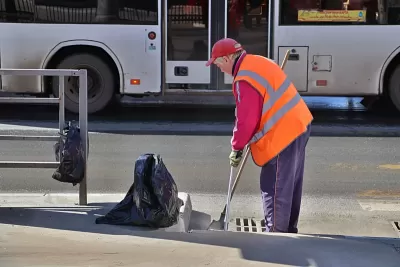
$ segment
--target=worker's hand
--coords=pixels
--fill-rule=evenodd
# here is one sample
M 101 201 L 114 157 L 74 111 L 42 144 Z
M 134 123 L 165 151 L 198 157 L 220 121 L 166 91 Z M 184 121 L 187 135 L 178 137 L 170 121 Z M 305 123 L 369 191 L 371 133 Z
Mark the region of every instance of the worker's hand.
M 229 156 L 230 161 L 230 165 L 233 167 L 237 167 L 239 164 L 242 158 L 243 150 L 239 150 L 239 151 L 232 150 L 232 151 Z

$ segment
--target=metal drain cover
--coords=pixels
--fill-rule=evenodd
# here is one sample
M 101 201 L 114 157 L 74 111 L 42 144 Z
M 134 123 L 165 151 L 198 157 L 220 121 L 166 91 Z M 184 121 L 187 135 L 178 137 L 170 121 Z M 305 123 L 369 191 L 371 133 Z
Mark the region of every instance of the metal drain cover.
M 253 218 L 236 218 L 232 220 L 231 221 L 229 227 L 231 231 L 240 232 L 265 232 L 266 228 L 265 225 L 265 221 L 264 219 L 260 220 Z

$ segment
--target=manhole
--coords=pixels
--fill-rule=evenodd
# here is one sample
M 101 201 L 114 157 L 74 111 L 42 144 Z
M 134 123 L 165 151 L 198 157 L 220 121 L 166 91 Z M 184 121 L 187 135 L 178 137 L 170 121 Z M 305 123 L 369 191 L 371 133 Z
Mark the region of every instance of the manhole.
M 231 225 L 234 223 L 234 226 L 231 226 L 231 227 L 233 231 L 240 232 L 265 232 L 266 229 L 265 224 L 265 220 L 259 220 L 252 218 L 235 218 L 235 219 L 231 221 Z
M 400 238 L 400 222 L 398 221 L 392 221 L 391 223 L 394 229 L 397 233 Z

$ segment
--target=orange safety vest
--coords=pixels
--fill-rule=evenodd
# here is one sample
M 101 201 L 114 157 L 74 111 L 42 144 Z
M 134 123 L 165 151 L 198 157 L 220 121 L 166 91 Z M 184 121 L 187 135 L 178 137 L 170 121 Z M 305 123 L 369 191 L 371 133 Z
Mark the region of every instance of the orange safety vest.
M 247 82 L 257 90 L 263 98 L 263 106 L 261 118 L 257 131 L 249 143 L 253 159 L 256 164 L 261 167 L 275 157 L 298 137 L 306 131 L 313 118 L 312 114 L 294 86 L 279 66 L 271 60 L 262 56 L 247 54 L 243 59 L 240 65 L 236 76 L 233 83 L 233 93 L 236 97 L 235 82 L 242 80 Z

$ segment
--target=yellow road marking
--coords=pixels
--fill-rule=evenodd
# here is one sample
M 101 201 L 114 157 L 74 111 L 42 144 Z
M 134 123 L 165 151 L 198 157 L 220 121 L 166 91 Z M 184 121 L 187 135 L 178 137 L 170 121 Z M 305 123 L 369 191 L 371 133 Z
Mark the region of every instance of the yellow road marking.
M 385 164 L 383 165 L 379 165 L 378 168 L 383 169 L 398 170 L 400 170 L 400 164 Z
M 380 165 L 368 164 L 362 163 L 364 164 L 360 164 L 340 163 L 335 163 L 328 166 L 332 169 L 346 170 L 357 171 L 377 171 L 378 169 L 385 170 L 400 170 L 400 164 L 384 164 Z
M 362 191 L 358 193 L 357 194 L 358 197 L 391 197 L 400 198 L 400 189 L 396 189 L 398 190 L 384 190 L 386 191 L 378 190 L 368 190 Z

